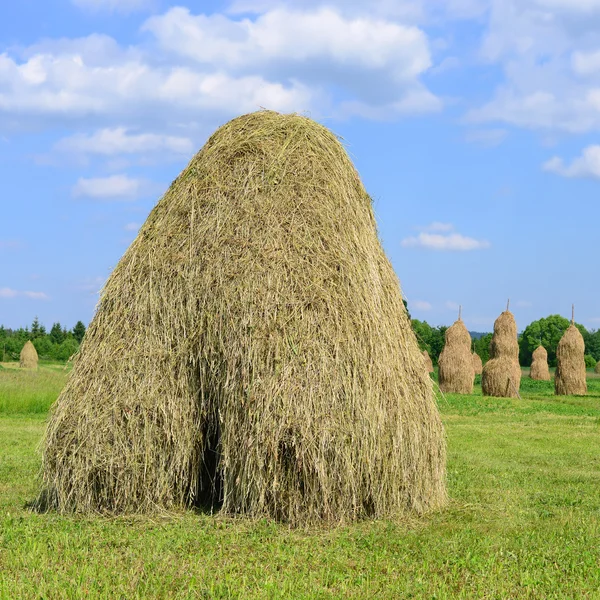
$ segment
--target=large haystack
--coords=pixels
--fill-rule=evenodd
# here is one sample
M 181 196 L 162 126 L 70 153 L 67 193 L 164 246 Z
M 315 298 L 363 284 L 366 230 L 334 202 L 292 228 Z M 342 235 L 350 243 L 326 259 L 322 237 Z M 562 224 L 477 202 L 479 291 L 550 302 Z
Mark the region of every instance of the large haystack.
M 473 364 L 474 372 L 475 375 L 480 375 L 482 374 L 483 366 L 482 360 L 480 356 L 475 352 L 473 352 L 472 355 Z
M 107 282 L 67 384 L 53 409 L 43 452 L 43 476 L 48 502 L 60 511 L 126 513 L 195 505 L 221 506 L 224 513 L 275 518 L 293 523 L 340 522 L 369 516 L 390 518 L 407 511 L 423 512 L 445 503 L 445 441 L 431 383 L 402 301 L 398 280 L 379 242 L 371 202 L 341 143 L 327 129 L 305 117 L 264 111 L 237 118 L 216 131 L 158 203 Z
M 530 378 L 536 380 L 549 381 L 551 378 L 548 363 L 548 354 L 546 350 L 543 346 L 539 346 L 533 353 L 532 357 L 532 361 L 530 369 Z
M 31 369 L 37 369 L 38 365 L 38 355 L 35 347 L 31 341 L 27 341 L 21 351 L 20 356 L 20 368 Z
M 587 391 L 586 371 L 584 355 L 585 355 L 585 346 L 582 334 L 574 324 L 574 319 L 566 330 L 558 344 L 556 353 L 557 361 L 557 365 L 555 375 L 555 395 L 585 395 Z
M 459 319 L 445 331 L 445 344 L 438 361 L 439 370 L 438 375 L 440 390 L 445 393 L 471 394 L 473 390 L 474 380 L 474 369 L 471 348 L 471 337 L 459 313 Z
M 494 330 L 490 347 L 490 358 L 483 367 L 482 376 L 482 391 L 484 396 L 507 397 L 518 397 L 521 377 L 521 371 L 518 358 L 519 352 L 516 323 L 513 315 L 508 309 L 497 318 L 494 324 Z
M 434 368 L 432 360 L 427 350 L 423 350 L 422 354 L 425 367 L 428 373 L 432 373 L 434 372 Z

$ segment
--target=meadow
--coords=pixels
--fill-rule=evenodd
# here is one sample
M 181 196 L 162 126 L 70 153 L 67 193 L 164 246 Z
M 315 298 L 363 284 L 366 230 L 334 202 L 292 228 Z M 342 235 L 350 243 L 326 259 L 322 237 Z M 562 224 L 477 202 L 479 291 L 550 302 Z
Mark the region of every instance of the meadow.
M 367 522 L 331 529 L 292 530 L 274 522 L 224 518 L 191 511 L 160 516 L 128 518 L 77 517 L 33 513 L 27 506 L 36 497 L 40 459 L 37 451 L 50 407 L 68 375 L 61 365 L 42 365 L 37 372 L 23 372 L 6 363 L 0 370 L 0 598 L 472 598 L 600 598 L 600 378 L 589 372 L 587 397 L 554 397 L 552 383 L 523 379 L 520 399 L 483 398 L 478 384 L 472 396 L 448 395 L 437 398 L 448 438 L 448 484 L 451 501 L 445 511 L 399 522 Z

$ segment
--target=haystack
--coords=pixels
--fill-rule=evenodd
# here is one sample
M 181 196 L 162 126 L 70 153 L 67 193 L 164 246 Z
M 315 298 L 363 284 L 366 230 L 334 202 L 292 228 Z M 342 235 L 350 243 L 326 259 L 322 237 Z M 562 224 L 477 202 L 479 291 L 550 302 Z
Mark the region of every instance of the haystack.
M 459 319 L 445 331 L 445 344 L 438 361 L 439 370 L 438 374 L 440 390 L 445 393 L 471 394 L 473 390 L 474 378 L 474 368 L 471 350 L 471 337 L 459 313 Z
M 47 502 L 60 511 L 126 513 L 199 505 L 233 514 L 272 518 L 295 524 L 349 521 L 365 517 L 388 518 L 410 511 L 419 513 L 445 504 L 445 439 L 431 383 L 403 304 L 398 280 L 379 242 L 371 201 L 342 145 L 329 130 L 305 117 L 264 111 L 234 119 L 216 132 L 160 200 L 108 280 L 67 383 L 53 409 L 43 448 L 43 478 Z
M 558 344 L 556 353 L 557 361 L 557 365 L 555 375 L 555 395 L 585 395 L 587 392 L 585 357 L 585 343 L 582 335 L 574 323 L 574 309 L 571 324 L 566 330 Z
M 600 361 L 598 361 L 595 367 L 594 371 L 596 374 L 600 374 Z
M 546 350 L 543 346 L 539 346 L 533 353 L 532 357 L 532 361 L 530 369 L 530 378 L 535 380 L 548 381 L 551 379 L 548 363 L 548 354 Z
M 432 360 L 430 356 L 429 355 L 427 350 L 423 350 L 422 354 L 425 366 L 426 369 L 428 373 L 432 373 L 434 372 L 434 368 Z
M 481 375 L 482 373 L 483 365 L 481 357 L 475 352 L 473 352 L 472 355 L 473 364 L 474 372 L 475 375 Z
M 481 384 L 483 396 L 508 397 L 518 397 L 521 377 L 521 371 L 519 363 L 519 352 L 516 323 L 513 314 L 509 311 L 508 308 L 498 317 L 494 324 L 494 330 L 490 347 L 490 358 L 483 367 Z
M 27 341 L 21 351 L 20 356 L 20 368 L 31 369 L 37 369 L 38 365 L 38 355 L 35 347 L 31 341 Z

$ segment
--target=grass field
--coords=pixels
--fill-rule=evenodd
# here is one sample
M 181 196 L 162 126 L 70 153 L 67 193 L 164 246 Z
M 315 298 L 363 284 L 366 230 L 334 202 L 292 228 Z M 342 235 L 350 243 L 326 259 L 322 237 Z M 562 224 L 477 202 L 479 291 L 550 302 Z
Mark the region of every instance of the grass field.
M 523 381 L 520 400 L 482 398 L 479 386 L 473 396 L 447 396 L 439 399 L 449 444 L 448 479 L 451 503 L 443 512 L 399 523 L 367 522 L 331 530 L 293 530 L 270 522 L 226 519 L 189 512 L 160 518 L 80 518 L 31 513 L 25 506 L 36 495 L 39 458 L 35 451 L 43 432 L 48 408 L 67 376 L 61 367 L 44 366 L 36 373 L 23 373 L 6 366 L 0 370 L 0 598 L 471 598 L 600 598 L 600 378 L 590 376 L 588 397 L 554 397 L 552 383 Z

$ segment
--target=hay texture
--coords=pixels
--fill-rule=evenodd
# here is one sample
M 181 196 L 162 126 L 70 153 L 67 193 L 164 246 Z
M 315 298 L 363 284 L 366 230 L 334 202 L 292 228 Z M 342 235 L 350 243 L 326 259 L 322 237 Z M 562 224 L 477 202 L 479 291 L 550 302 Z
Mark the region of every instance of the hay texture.
M 473 365 L 474 371 L 474 375 L 480 375 L 482 374 L 483 366 L 482 360 L 480 356 L 475 352 L 473 352 L 472 355 Z
M 548 354 L 546 350 L 543 346 L 539 346 L 533 353 L 532 357 L 532 361 L 530 369 L 530 378 L 535 380 L 548 381 L 551 379 L 548 363 Z
M 516 323 L 513 314 L 507 309 L 496 320 L 494 324 L 494 330 L 490 346 L 490 358 L 483 367 L 482 376 L 482 392 L 484 396 L 505 397 L 518 397 L 521 377 L 521 371 L 518 358 L 519 352 Z
M 445 501 L 445 440 L 432 386 L 403 304 L 398 280 L 378 240 L 372 204 L 343 146 L 330 131 L 306 117 L 263 111 L 235 119 L 218 130 L 164 194 L 109 278 L 65 388 L 53 409 L 43 448 L 43 477 L 48 503 L 60 511 L 127 513 L 203 505 L 226 513 L 272 518 L 294 524 L 346 522 L 365 517 L 390 518 L 408 511 L 419 513 L 442 506 Z
M 586 371 L 584 355 L 585 353 L 585 346 L 582 334 L 572 322 L 563 335 L 558 344 L 556 353 L 557 361 L 557 365 L 555 375 L 555 395 L 585 395 L 587 392 Z
M 38 365 L 38 355 L 35 347 L 31 341 L 27 341 L 21 351 L 20 356 L 20 368 L 31 369 L 37 369 Z
M 461 317 L 450 327 L 445 331 L 445 344 L 438 361 L 438 375 L 440 390 L 445 393 L 471 394 L 473 390 L 474 380 L 474 368 L 471 350 L 471 337 Z
M 426 369 L 428 373 L 432 373 L 434 372 L 434 368 L 432 360 L 430 356 L 427 351 L 428 350 L 423 350 L 422 354 L 425 366 Z

